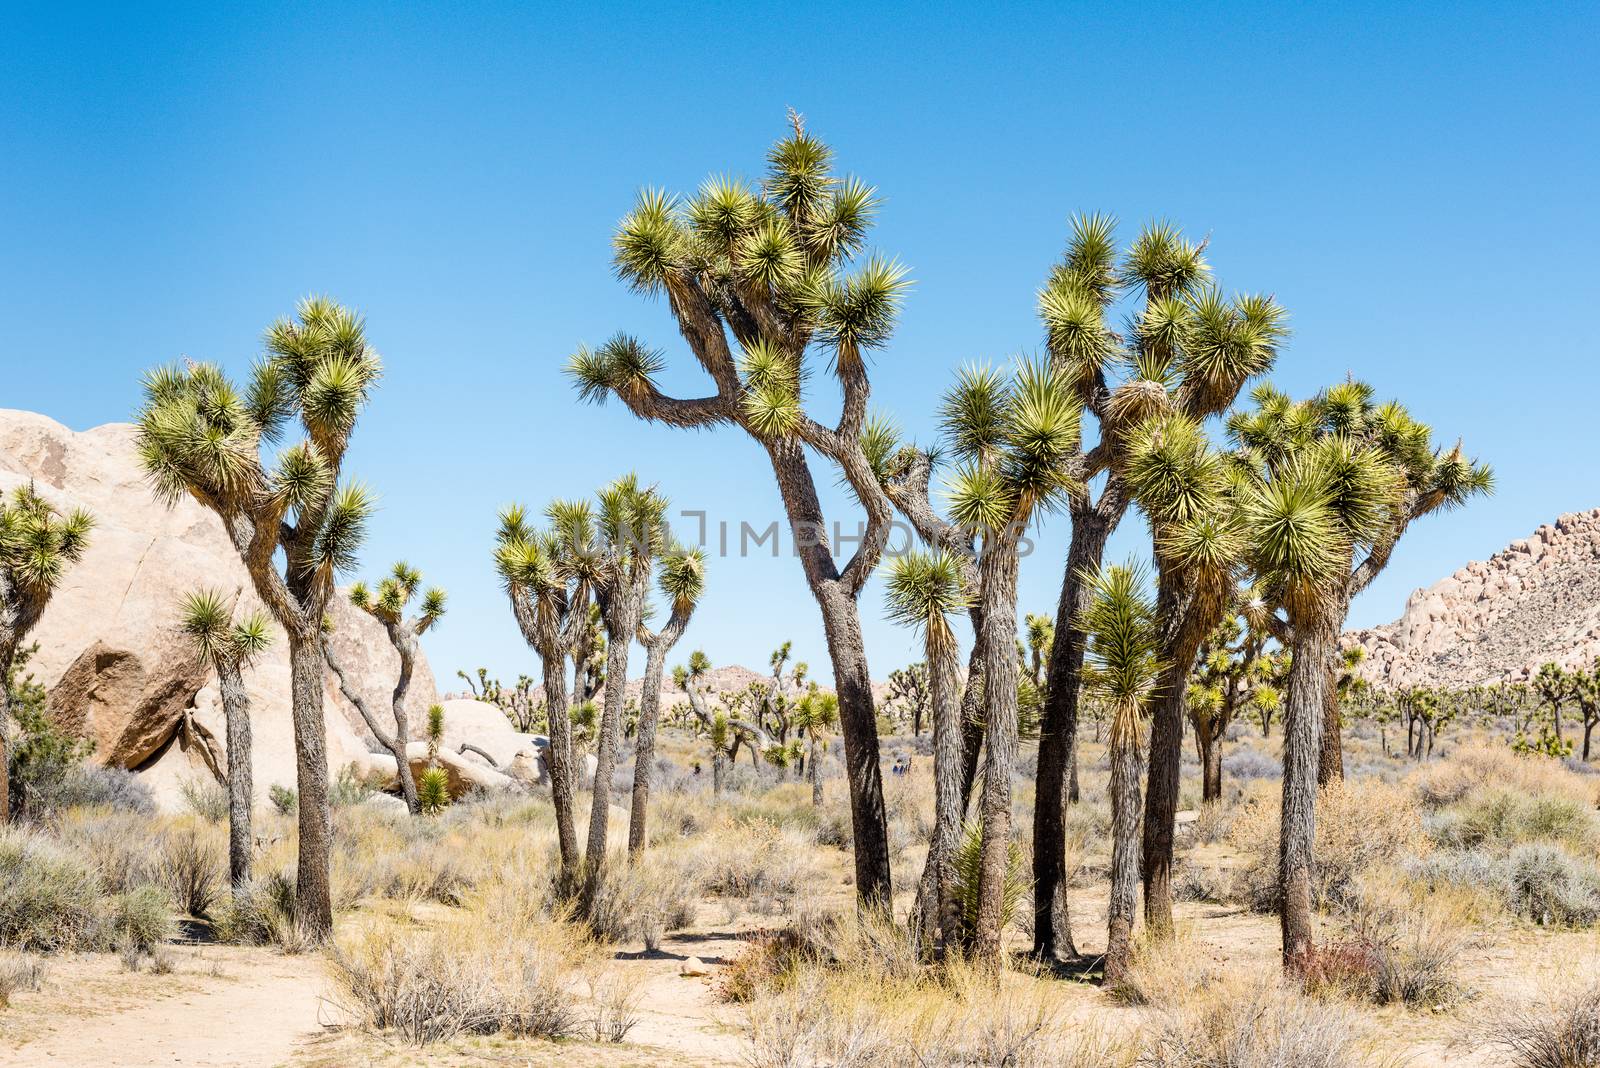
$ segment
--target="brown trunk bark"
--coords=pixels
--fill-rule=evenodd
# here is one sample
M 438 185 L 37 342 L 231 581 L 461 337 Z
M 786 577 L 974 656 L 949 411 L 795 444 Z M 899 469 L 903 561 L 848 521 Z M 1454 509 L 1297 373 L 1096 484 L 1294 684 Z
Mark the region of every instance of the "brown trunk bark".
M 980 801 L 982 825 L 976 928 L 973 939 L 974 957 L 983 967 L 998 973 L 1002 962 L 1003 914 L 1004 889 L 1009 865 L 1013 767 L 1018 745 L 1017 702 L 1018 670 L 1015 642 L 1018 559 L 1013 538 L 1002 535 L 987 540 L 979 565 L 984 616 L 986 737 L 983 790 Z
M 963 769 L 961 714 L 959 705 L 958 652 L 953 644 L 926 650 L 933 717 L 935 823 L 911 925 L 923 952 L 944 960 L 951 948 L 965 941 L 960 929 L 961 911 L 957 897 L 954 858 L 961 831 L 963 812 L 961 789 Z
M 1280 909 L 1283 959 L 1286 969 L 1299 970 L 1307 964 L 1314 947 L 1313 875 L 1314 869 L 1316 775 L 1327 678 L 1326 664 L 1336 641 L 1336 624 L 1326 616 L 1293 620 L 1295 640 L 1293 647 L 1284 720 L 1282 808 L 1280 830 Z
M 558 891 L 564 897 L 575 887 L 581 862 L 576 837 L 574 802 L 576 772 L 573 766 L 571 727 L 565 678 L 565 657 L 558 649 L 541 650 L 544 669 L 544 684 L 549 742 L 546 752 L 557 826 L 561 869 L 557 879 Z
M 1196 733 L 1201 752 L 1200 757 L 1202 769 L 1202 799 L 1207 802 L 1220 801 L 1222 794 L 1222 739 L 1220 735 L 1214 737 L 1209 723 L 1205 728 L 1197 728 Z
M 611 595 L 614 600 L 603 609 L 608 639 L 604 703 L 597 731 L 596 768 L 592 786 L 590 819 L 585 860 L 586 879 L 584 906 L 586 913 L 593 904 L 603 882 L 607 848 L 612 780 L 621 731 L 629 654 L 633 636 L 637 630 L 645 589 L 621 584 Z
M 319 942 L 331 935 L 333 923 L 331 900 L 331 819 L 328 796 L 328 772 L 323 704 L 324 684 L 324 662 L 319 633 L 297 634 L 289 632 L 292 693 L 292 715 L 296 755 L 298 803 L 298 854 L 296 884 L 295 921 L 302 935 Z
M 665 661 L 670 648 L 664 641 L 658 640 L 647 649 L 647 658 L 641 693 L 638 735 L 630 811 L 628 850 L 630 857 L 638 857 L 645 849 L 647 838 L 648 801 L 654 767 L 654 753 L 659 713 L 659 700 Z
M 1075 510 L 1071 541 L 1057 610 L 1040 731 L 1033 830 L 1034 930 L 1033 956 L 1046 962 L 1061 955 L 1076 956 L 1065 887 L 1065 805 L 1078 801 L 1077 773 L 1079 701 L 1086 637 L 1076 623 L 1090 596 L 1081 578 L 1099 565 L 1112 526 L 1088 509 Z
M 1120 737 L 1112 730 L 1111 783 L 1113 850 L 1110 895 L 1108 905 L 1108 937 L 1103 980 L 1108 987 L 1122 982 L 1126 977 L 1131 958 L 1133 930 L 1140 878 L 1140 856 L 1139 835 L 1140 803 L 1138 727 L 1127 737 Z
M 216 665 L 225 717 L 227 760 L 227 788 L 229 804 L 229 859 L 230 885 L 237 891 L 249 882 L 253 848 L 252 821 L 253 790 L 251 752 L 250 701 L 237 660 L 218 660 Z
M 9 822 L 11 817 L 9 767 L 11 719 L 11 675 L 17 643 L 15 637 L 6 632 L 0 632 L 0 825 Z
M 1317 780 L 1319 787 L 1344 778 L 1344 766 L 1342 749 L 1341 714 L 1337 685 L 1338 663 L 1336 647 L 1329 659 L 1323 702 L 1321 735 Z
M 824 803 L 824 788 L 820 773 L 820 747 L 817 735 L 813 728 L 808 741 L 808 754 L 806 762 L 806 772 L 811 785 L 812 801 L 814 808 L 821 808 Z

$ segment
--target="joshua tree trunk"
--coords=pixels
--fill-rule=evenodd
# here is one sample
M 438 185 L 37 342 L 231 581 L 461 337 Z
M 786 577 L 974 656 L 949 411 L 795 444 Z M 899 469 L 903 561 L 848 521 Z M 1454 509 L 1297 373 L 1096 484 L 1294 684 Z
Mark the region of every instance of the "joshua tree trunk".
M 628 846 L 629 855 L 636 857 L 643 852 L 647 839 L 648 800 L 654 768 L 654 751 L 659 715 L 660 693 L 666 657 L 677 637 L 665 631 L 647 646 L 647 658 L 641 693 L 638 733 L 631 801 Z
M 325 634 L 322 638 L 323 657 L 332 672 L 345 699 L 355 706 L 369 730 L 380 744 L 393 755 L 397 763 L 397 782 L 408 810 L 414 816 L 421 815 L 421 804 L 407 755 L 407 727 L 403 701 L 405 687 L 409 686 L 410 666 L 402 653 L 402 686 L 397 687 L 394 705 L 395 730 L 391 732 L 380 723 L 362 694 L 352 685 L 332 648 L 331 640 Z
M 585 859 L 586 877 L 584 906 L 586 911 L 593 903 L 603 881 L 607 847 L 612 780 L 622 724 L 628 661 L 632 639 L 639 626 L 646 586 L 623 582 L 610 595 L 611 603 L 602 606 L 607 620 L 608 641 L 604 705 L 599 725 L 596 752 L 596 769 L 592 786 L 590 821 Z
M 1210 723 L 1196 729 L 1202 773 L 1202 800 L 1208 802 L 1221 800 L 1222 766 L 1221 758 L 1222 742 L 1221 734 L 1214 734 Z
M 957 691 L 957 650 L 952 646 L 947 649 L 931 650 L 928 661 L 934 742 L 935 823 L 925 867 L 919 887 L 912 925 L 924 953 L 931 949 L 943 960 L 952 944 L 960 941 L 961 910 L 956 893 L 954 857 L 961 831 L 964 809 L 961 793 L 963 767 L 961 714 Z
M 300 633 L 289 631 L 292 692 L 292 714 L 296 750 L 299 836 L 296 888 L 296 918 L 304 933 L 319 942 L 331 933 L 333 924 L 330 881 L 331 839 L 326 748 L 326 727 L 323 708 L 324 666 L 320 636 L 316 630 Z
M 961 810 L 964 817 L 971 809 L 971 799 L 983 750 L 985 731 L 985 713 L 983 701 L 983 660 L 982 653 L 983 637 L 980 629 L 969 659 L 968 682 L 961 700 L 962 767 L 961 790 Z
M 719 799 L 724 796 L 727 756 L 718 748 L 713 755 L 713 797 Z
M 1314 865 L 1316 772 L 1328 674 L 1325 667 L 1336 643 L 1336 622 L 1327 616 L 1294 621 L 1294 638 L 1284 722 L 1282 808 L 1280 830 L 1280 899 L 1283 958 L 1286 969 L 1297 970 L 1304 966 L 1314 948 L 1312 879 Z
M 8 627 L 0 623 L 0 825 L 10 821 L 9 774 L 9 752 L 11 708 L 11 673 L 14 662 L 17 640 Z
M 220 657 L 216 664 L 226 724 L 227 786 L 229 805 L 229 852 L 230 884 L 237 890 L 249 882 L 253 847 L 252 824 L 253 783 L 252 778 L 250 704 L 238 660 Z
M 992 971 L 999 972 L 1002 956 L 1004 886 L 1009 864 L 1013 766 L 1018 744 L 1017 703 L 1018 667 L 1015 646 L 1017 579 L 1019 564 L 1014 537 L 999 535 L 987 540 L 980 564 L 985 634 L 985 704 L 987 715 L 984 779 L 981 803 L 982 834 L 979 871 L 977 921 L 973 943 L 976 959 Z
M 820 751 L 819 742 L 816 732 L 812 730 L 808 742 L 808 754 L 806 760 L 806 771 L 811 787 L 812 801 L 814 808 L 821 808 L 824 803 L 824 790 L 820 772 Z
M 1074 509 L 1071 543 L 1057 611 L 1039 739 L 1037 789 L 1033 828 L 1034 930 L 1033 956 L 1046 962 L 1062 954 L 1076 957 L 1066 896 L 1064 805 L 1077 802 L 1077 741 L 1081 679 L 1086 637 L 1076 624 L 1091 597 L 1082 577 L 1098 567 L 1115 519 L 1103 519 L 1095 509 Z
M 1109 986 L 1124 981 L 1130 963 L 1133 929 L 1140 878 L 1140 852 L 1139 837 L 1140 799 L 1138 733 L 1135 727 L 1125 738 L 1112 731 L 1111 778 L 1113 850 L 1110 895 L 1108 907 L 1108 939 L 1104 970 L 1104 982 Z
M 544 668 L 544 686 L 549 742 L 547 752 L 553 804 L 557 824 L 561 867 L 559 885 L 568 893 L 574 887 L 580 865 L 580 857 L 576 837 L 574 807 L 575 778 L 568 699 L 564 675 L 565 657 L 559 650 L 549 649 L 541 652 Z
M 1337 647 L 1330 655 L 1326 671 L 1328 677 L 1325 684 L 1317 780 L 1319 787 L 1344 778 L 1340 707 L 1337 683 L 1338 665 Z

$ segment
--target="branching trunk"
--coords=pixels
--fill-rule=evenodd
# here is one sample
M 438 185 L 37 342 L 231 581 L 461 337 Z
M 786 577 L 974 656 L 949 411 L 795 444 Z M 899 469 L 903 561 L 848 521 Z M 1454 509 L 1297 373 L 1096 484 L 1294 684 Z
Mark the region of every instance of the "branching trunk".
M 18 639 L 5 624 L 0 624 L 0 825 L 9 822 L 11 817 L 10 802 L 9 759 L 11 722 L 11 676 Z
M 250 702 L 237 659 L 225 658 L 216 662 L 226 727 L 227 787 L 229 806 L 229 858 L 230 884 L 237 892 L 249 882 L 253 849 L 252 820 L 253 786 L 252 778 Z
M 606 862 L 612 780 L 621 732 L 628 662 L 632 638 L 638 627 L 644 591 L 626 586 L 613 591 L 611 602 L 604 606 L 608 633 L 605 697 L 597 733 L 596 768 L 592 785 L 590 819 L 585 859 L 585 911 L 594 904 L 603 880 Z
M 565 656 L 557 649 L 540 650 L 544 668 L 544 686 L 549 736 L 547 752 L 553 804 L 557 826 L 561 869 L 557 882 L 563 897 L 576 886 L 581 862 L 576 836 L 574 806 L 576 772 L 573 764 L 572 731 L 564 672 Z
M 395 758 L 397 765 L 397 781 L 409 812 L 415 817 L 421 814 L 420 800 L 406 750 L 405 717 L 403 706 L 398 700 L 395 705 L 396 730 L 391 731 L 379 722 L 365 698 L 352 684 L 333 650 L 331 641 L 325 634 L 322 638 L 323 657 L 333 674 L 342 694 L 358 711 L 369 730 L 380 744 Z
M 645 848 L 647 839 L 648 800 L 654 768 L 654 751 L 659 717 L 660 695 L 666 657 L 682 631 L 682 627 L 676 628 L 676 634 L 670 626 L 646 642 L 647 658 L 641 693 L 638 734 L 631 802 L 628 845 L 629 856 L 639 856 Z
M 933 717 L 934 751 L 935 824 L 913 914 L 912 928 L 925 955 L 931 950 L 940 960 L 946 957 L 951 947 L 965 941 L 960 929 L 961 911 L 956 892 L 954 857 L 959 840 L 964 811 L 961 794 L 963 767 L 961 713 L 958 701 L 957 650 L 952 646 L 928 650 L 929 679 Z

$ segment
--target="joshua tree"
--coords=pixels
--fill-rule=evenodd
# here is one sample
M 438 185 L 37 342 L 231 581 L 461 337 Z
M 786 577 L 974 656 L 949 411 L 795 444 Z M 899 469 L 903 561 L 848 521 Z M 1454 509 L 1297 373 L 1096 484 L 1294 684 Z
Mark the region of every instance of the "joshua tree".
M 11 676 L 21 643 L 37 624 L 68 567 L 83 557 L 95 519 L 86 511 L 77 508 L 64 517 L 30 486 L 14 488 L 9 501 L 0 498 L 0 823 L 10 820 L 8 764 L 8 743 L 12 705 Z
M 1561 714 L 1563 706 L 1572 702 L 1575 695 L 1574 677 L 1553 662 L 1545 662 L 1539 669 L 1533 681 L 1540 702 L 1548 706 L 1552 715 L 1554 735 L 1558 743 L 1564 742 Z
M 1220 800 L 1222 775 L 1221 742 L 1240 710 L 1250 706 L 1260 710 L 1277 707 L 1279 695 L 1277 684 L 1283 668 L 1279 657 L 1263 650 L 1268 637 L 1265 627 L 1265 602 L 1252 594 L 1246 594 L 1242 611 L 1229 615 L 1210 634 L 1200 648 L 1190 683 L 1187 705 L 1189 720 L 1195 730 L 1198 755 L 1202 770 L 1202 800 Z
M 1159 659 L 1160 637 L 1155 611 L 1144 593 L 1145 577 L 1134 566 L 1110 566 L 1087 577 L 1092 600 L 1076 624 L 1088 636 L 1087 663 L 1081 668 L 1086 695 L 1105 703 L 1111 714 L 1110 747 L 1113 852 L 1104 977 L 1108 987 L 1124 980 L 1130 962 L 1141 852 L 1138 845 L 1140 736 L 1145 713 L 1166 671 Z
M 1123 476 L 1129 433 L 1153 414 L 1173 413 L 1201 423 L 1228 408 L 1244 382 L 1270 368 L 1284 334 L 1281 309 L 1268 297 L 1223 298 L 1211 284 L 1204 243 L 1192 242 L 1168 223 L 1147 225 L 1117 262 L 1114 219 L 1094 214 L 1075 218 L 1065 255 L 1040 293 L 1039 308 L 1052 361 L 1073 382 L 1085 411 L 1097 421 L 1096 444 L 1074 458 L 1080 487 L 1068 500 L 1073 523 L 1046 677 L 1060 684 L 1048 686 L 1042 719 L 1034 826 L 1035 956 L 1048 960 L 1059 951 L 1056 927 L 1046 915 L 1066 916 L 1059 898 L 1065 871 L 1063 803 L 1077 799 L 1074 781 L 1080 674 L 1086 637 L 1073 622 L 1086 608 L 1089 592 L 1083 582 L 1100 564 L 1106 544 L 1131 502 Z M 1176 812 L 1177 772 L 1181 755 L 1185 659 L 1175 669 L 1179 685 L 1163 691 L 1162 704 L 1154 710 L 1150 758 L 1151 792 L 1146 830 L 1154 853 L 1164 853 Z M 1141 300 L 1124 337 L 1113 332 L 1107 321 L 1116 300 L 1123 294 Z M 1107 476 L 1097 497 L 1090 489 L 1093 478 Z
M 230 883 L 237 890 L 249 881 L 253 840 L 251 826 L 253 795 L 251 753 L 250 700 L 241 671 L 272 643 L 267 615 L 257 610 L 235 623 L 232 607 L 217 590 L 201 590 L 187 595 L 181 604 L 181 626 L 203 661 L 217 672 L 226 726 Z
M 736 179 L 711 179 L 688 200 L 648 190 L 618 227 L 613 246 L 618 274 L 638 292 L 665 296 L 681 333 L 715 391 L 690 400 L 666 396 L 655 383 L 664 358 L 631 337 L 619 335 L 596 350 L 579 349 L 570 370 L 586 400 L 616 395 L 637 417 L 681 428 L 740 427 L 767 451 L 805 576 L 823 617 L 841 710 L 854 833 L 857 894 L 862 902 L 886 909 L 890 900 L 890 867 L 874 707 L 856 602 L 887 541 L 892 511 L 862 446 L 869 392 L 866 355 L 889 340 L 906 279 L 899 265 L 873 257 L 850 274 L 852 261 L 862 249 L 877 203 L 873 190 L 858 180 L 830 175 L 831 151 L 792 114 L 793 132 L 772 147 L 767 180 L 758 189 Z M 841 569 L 833 553 L 807 449 L 838 468 L 867 515 L 858 548 Z M 801 387 L 813 363 L 824 359 L 843 392 L 839 422 L 826 427 L 806 414 Z
M 249 387 L 242 395 L 216 365 L 157 368 L 144 377 L 144 404 L 137 419 L 141 461 L 157 495 L 172 504 L 188 494 L 218 515 L 263 604 L 286 633 L 290 657 L 299 825 L 295 907 L 297 924 L 309 938 L 324 939 L 333 928 L 329 876 L 331 836 L 323 697 L 322 623 L 339 574 L 353 567 L 374 502 L 364 486 L 340 483 L 344 458 L 356 421 L 381 373 L 380 358 L 366 340 L 364 322 L 357 314 L 322 297 L 301 301 L 294 318 L 276 321 L 266 332 L 267 356 L 255 366 Z M 306 437 L 281 453 L 273 469 L 262 466 L 261 447 L 279 439 L 291 419 L 299 423 Z
M 1333 437 L 1344 442 L 1347 452 L 1370 452 L 1382 459 L 1392 476 L 1392 499 L 1357 550 L 1336 587 L 1337 601 L 1331 608 L 1341 627 L 1352 599 L 1381 573 L 1410 524 L 1423 516 L 1460 507 L 1474 496 L 1493 492 L 1493 475 L 1489 467 L 1465 456 L 1461 442 L 1448 449 L 1434 447 L 1430 428 L 1414 419 L 1398 401 L 1375 405 L 1371 385 L 1352 379 L 1325 390 L 1313 400 L 1297 404 L 1268 384 L 1254 390 L 1255 411 L 1231 417 L 1228 427 L 1235 440 L 1265 461 L 1280 463 L 1310 445 Z M 1322 668 L 1329 677 L 1322 688 L 1324 725 L 1320 734 L 1318 784 L 1343 776 L 1341 735 L 1338 729 L 1337 658 L 1332 652 Z
M 1009 376 L 983 367 L 963 370 L 941 406 L 940 423 L 958 463 L 949 488 L 951 520 L 981 536 L 976 597 L 981 601 L 984 633 L 984 705 L 987 736 L 981 809 L 983 841 L 977 925 L 973 941 L 975 956 L 987 969 L 999 969 L 1002 904 L 1009 859 L 1012 774 L 1017 745 L 1018 661 L 1015 650 L 1019 542 L 1036 512 L 1047 511 L 1061 503 L 1072 483 L 1069 464 L 1078 447 L 1079 407 L 1066 375 L 1047 364 L 1022 361 Z
M 1053 620 L 1047 616 L 1028 612 L 1024 619 L 1025 635 L 1025 647 L 1028 661 L 1027 669 L 1034 685 L 1042 697 L 1046 690 L 1047 680 L 1046 670 L 1048 653 L 1054 641 L 1055 626 Z
M 573 804 L 576 774 L 573 764 L 573 725 L 569 710 L 565 665 L 588 633 L 593 574 L 585 548 L 588 542 L 587 512 L 556 501 L 547 512 L 552 527 L 545 531 L 534 531 L 522 506 L 513 504 L 500 513 L 495 561 L 523 637 L 541 659 L 549 737 L 547 754 L 558 833 L 561 869 L 557 886 L 564 896 L 576 888 L 582 863 L 577 844 Z
M 888 679 L 888 701 L 897 702 L 905 709 L 907 718 L 912 721 L 914 736 L 920 736 L 925 715 L 928 709 L 928 665 L 924 662 L 918 662 L 901 669 L 891 670 Z
M 397 780 L 409 812 L 419 816 L 423 810 L 407 753 L 409 730 L 406 704 L 418 649 L 418 638 L 437 623 L 445 611 L 446 593 L 436 586 L 423 593 L 419 613 L 407 619 L 404 613 L 421 586 L 421 573 L 402 560 L 394 565 L 390 576 L 379 582 L 375 593 L 364 583 L 356 583 L 349 592 L 351 603 L 381 623 L 400 659 L 400 671 L 391 697 L 392 731 L 381 723 L 362 693 L 352 684 L 338 660 L 328 633 L 323 636 L 324 657 L 346 699 L 355 706 L 377 741 L 394 756 L 397 764 Z
M 885 587 L 890 618 L 918 630 L 923 637 L 934 738 L 935 824 L 910 926 L 924 953 L 935 953 L 941 958 L 965 940 L 960 928 L 962 911 L 956 892 L 955 854 L 963 824 L 961 781 L 963 771 L 959 681 L 959 644 L 947 617 L 966 608 L 972 596 L 965 583 L 962 563 L 952 554 L 941 550 L 903 554 L 891 560 Z
M 806 740 L 805 772 L 811 785 L 813 806 L 820 808 L 824 801 L 824 790 L 821 775 L 821 757 L 828 734 L 838 725 L 838 702 L 835 694 L 821 692 L 813 682 L 807 693 L 797 702 L 794 715 L 794 724 L 799 736 Z
M 1573 699 L 1578 706 L 1582 718 L 1583 730 L 1582 760 L 1589 761 L 1591 756 L 1591 741 L 1594 728 L 1600 724 L 1600 657 L 1596 659 L 1589 669 L 1573 671 Z
M 643 852 L 647 839 L 648 800 L 654 766 L 655 737 L 660 715 L 660 692 L 665 660 L 686 629 L 704 587 L 704 555 L 700 550 L 674 547 L 663 558 L 657 585 L 671 606 L 668 622 L 658 631 L 651 631 L 640 622 L 638 639 L 648 652 L 641 694 L 638 736 L 632 793 L 628 843 L 629 855 L 636 856 Z

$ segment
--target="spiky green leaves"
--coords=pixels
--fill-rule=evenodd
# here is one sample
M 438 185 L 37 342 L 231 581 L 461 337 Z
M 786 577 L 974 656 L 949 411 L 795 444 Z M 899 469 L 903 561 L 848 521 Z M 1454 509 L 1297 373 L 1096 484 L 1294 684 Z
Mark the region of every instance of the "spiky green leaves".
M 1132 287 L 1142 287 L 1150 298 L 1181 296 L 1191 291 L 1209 276 L 1210 269 L 1204 258 L 1202 245 L 1189 241 L 1175 225 L 1164 221 L 1147 224 L 1128 251 L 1121 274 L 1122 284 Z
M 829 172 L 832 161 L 832 151 L 825 143 L 798 128 L 794 134 L 777 142 L 768 153 L 769 174 L 766 183 L 766 195 L 792 219 L 802 222 L 809 221 L 819 213 L 835 182 Z
M 1066 373 L 1043 362 L 1022 360 L 1008 376 L 989 368 L 963 368 L 956 384 L 946 396 L 940 410 L 941 427 L 953 451 L 962 460 L 948 486 L 951 516 L 957 523 L 969 529 L 992 533 L 1020 521 L 1025 523 L 1036 509 L 1053 507 L 1073 484 L 1072 462 L 1079 443 L 1080 407 Z
M 793 433 L 798 427 L 803 414 L 801 392 L 802 371 L 796 360 L 777 346 L 760 340 L 745 348 L 739 367 L 744 389 L 741 401 L 747 424 L 754 433 L 765 438 L 780 438 Z
M 364 582 L 358 582 L 351 587 L 349 594 L 352 604 L 386 624 L 402 624 L 405 610 L 415 597 L 422 584 L 422 573 L 403 560 L 394 565 L 389 576 L 380 581 L 374 593 Z M 441 588 L 433 587 L 424 592 L 418 616 L 410 622 L 416 634 L 420 634 L 432 627 L 445 613 L 448 595 Z M 503 529 L 507 517 L 503 512 L 502 519 Z
M 180 627 L 202 659 L 209 664 L 231 663 L 243 666 L 251 663 L 271 644 L 272 635 L 267 617 L 260 611 L 253 612 L 236 622 L 233 617 L 233 605 L 216 589 L 202 589 L 186 595 L 180 605 Z
M 358 551 L 365 539 L 368 521 L 376 508 L 376 497 L 365 485 L 347 482 L 336 490 L 329 501 L 307 557 L 308 566 L 324 580 L 330 583 L 336 575 L 352 570 L 358 562 Z
M 937 651 L 952 651 L 955 647 L 955 637 L 948 618 L 951 614 L 965 610 L 971 602 L 972 592 L 966 586 L 961 561 L 952 554 L 940 550 L 933 552 L 910 552 L 888 560 L 885 587 L 887 613 L 891 621 L 914 628 L 922 633 L 929 648 L 930 660 Z
M 847 369 L 856 365 L 865 350 L 885 345 L 892 334 L 903 294 L 910 284 L 907 270 L 898 262 L 874 256 L 855 273 L 845 278 L 834 278 L 812 289 L 809 299 L 817 340 L 833 351 L 836 367 Z
M 96 521 L 87 510 L 76 509 L 64 516 L 30 485 L 15 487 L 8 501 L 0 498 L 0 569 L 30 598 L 43 600 L 57 587 L 67 567 L 81 559 Z
M 613 239 L 613 259 L 617 275 L 638 292 L 655 293 L 665 286 L 687 251 L 688 238 L 679 222 L 677 199 L 661 190 L 648 189 L 641 192 L 634 208 L 619 224 Z
M 1147 593 L 1145 573 L 1136 564 L 1103 566 L 1087 577 L 1091 598 L 1078 623 L 1087 636 L 1086 661 L 1082 674 L 1087 695 L 1112 709 L 1112 744 L 1137 745 L 1138 728 L 1150 700 L 1155 696 L 1162 666 L 1159 654 L 1160 644 L 1155 609 Z
M 673 547 L 663 558 L 657 581 L 660 591 L 673 605 L 675 611 L 681 614 L 689 613 L 698 601 L 704 589 L 705 575 L 705 556 L 702 550 L 695 548 Z
M 1251 554 L 1254 568 L 1288 610 L 1292 622 L 1323 607 L 1347 577 L 1351 545 L 1332 506 L 1325 473 L 1311 459 L 1293 461 L 1258 485 L 1244 503 L 1243 514 L 1252 539 Z
M 422 772 L 416 783 L 419 803 L 422 813 L 430 815 L 438 815 L 451 804 L 448 773 L 442 767 L 429 767 Z
M 580 399 L 592 403 L 603 403 L 613 392 L 626 399 L 645 396 L 655 391 L 655 377 L 666 364 L 660 351 L 650 349 L 631 336 L 618 334 L 594 351 L 582 346 L 570 357 L 565 370 L 578 389 Z
M 325 452 L 341 453 L 359 414 L 382 373 L 381 359 L 365 338 L 365 322 L 357 313 L 324 297 L 312 297 L 299 302 L 294 319 L 282 318 L 267 330 L 265 343 L 273 365 L 284 383 L 272 388 L 270 383 L 252 389 L 252 400 L 258 403 L 276 393 L 279 413 L 296 410 L 310 435 Z

